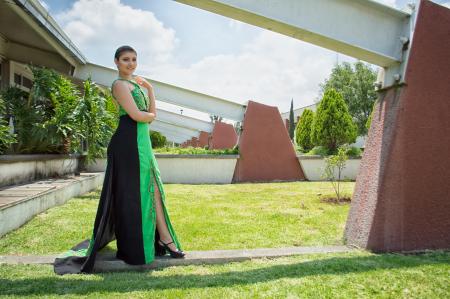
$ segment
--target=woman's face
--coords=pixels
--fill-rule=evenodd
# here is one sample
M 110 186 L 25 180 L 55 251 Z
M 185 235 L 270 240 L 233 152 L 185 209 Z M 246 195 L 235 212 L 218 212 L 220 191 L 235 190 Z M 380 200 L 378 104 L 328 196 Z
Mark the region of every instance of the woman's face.
M 134 52 L 130 51 L 126 51 L 128 52 L 124 52 L 120 55 L 119 59 L 115 59 L 115 62 L 119 71 L 120 72 L 124 74 L 129 75 L 133 74 L 133 73 L 137 66 L 137 56 Z

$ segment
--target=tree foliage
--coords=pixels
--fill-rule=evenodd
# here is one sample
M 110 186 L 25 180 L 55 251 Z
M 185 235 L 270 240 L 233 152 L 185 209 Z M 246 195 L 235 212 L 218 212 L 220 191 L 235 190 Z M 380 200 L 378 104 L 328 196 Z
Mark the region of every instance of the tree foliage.
M 76 150 L 80 152 L 83 147 L 81 141 L 82 139 L 86 146 L 87 158 L 86 156 L 87 163 L 106 156 L 106 148 L 117 125 L 116 109 L 112 105 L 112 101 L 107 93 L 103 92 L 89 77 L 84 83 L 83 97 L 79 101 L 74 112 L 77 136 L 82 137 L 77 139 L 78 143 L 75 144 Z
M 335 153 L 338 147 L 344 144 L 355 142 L 357 135 L 357 130 L 356 126 L 353 122 L 348 110 L 347 106 L 344 101 L 342 95 L 335 90 L 331 88 L 326 90 L 322 99 L 317 109 L 313 122 L 311 136 L 314 145 L 318 145 L 325 146 L 329 151 L 329 153 Z
M 6 113 L 6 109 L 4 100 L 3 100 L 1 94 L 0 96 L 0 154 L 2 154 L 8 149 L 10 145 L 16 142 L 16 134 L 11 133 L 10 131 L 9 122 L 8 124 L 9 117 L 5 115 Z
M 373 84 L 376 81 L 377 73 L 367 65 L 359 61 L 353 64 L 345 62 L 334 67 L 330 76 L 321 86 L 321 91 L 322 95 L 326 90 L 332 88 L 341 93 L 348 107 L 349 112 L 358 128 L 358 135 L 366 135 L 368 131 L 366 125 L 367 121 L 370 116 L 374 103 L 378 97 Z
M 66 153 L 83 152 L 86 146 L 88 161 L 105 156 L 106 147 L 117 124 L 118 114 L 109 94 L 96 85 L 89 79 L 84 82 L 84 91 L 82 97 L 78 88 L 67 78 L 50 69 L 29 65 L 33 75 L 33 85 L 29 93 L 15 87 L 9 87 L 1 91 L 1 95 L 5 102 L 3 115 L 4 119 L 12 118 L 16 140 L 10 148 L 12 153 L 27 153 L 31 154 L 44 153 Z
M 291 100 L 290 110 L 289 119 L 289 136 L 292 141 L 294 139 L 295 127 L 294 129 L 295 123 L 294 117 L 293 104 L 293 100 Z
M 166 137 L 159 132 L 154 131 L 150 131 L 150 136 L 151 140 L 152 148 L 160 148 L 165 146 L 167 142 L 167 141 Z
M 307 151 L 311 150 L 314 146 L 314 145 L 311 138 L 311 132 L 314 116 L 314 112 L 308 109 L 305 109 L 302 114 L 298 123 L 296 127 L 295 133 L 296 137 L 295 135 L 296 144 L 301 147 L 303 151 Z

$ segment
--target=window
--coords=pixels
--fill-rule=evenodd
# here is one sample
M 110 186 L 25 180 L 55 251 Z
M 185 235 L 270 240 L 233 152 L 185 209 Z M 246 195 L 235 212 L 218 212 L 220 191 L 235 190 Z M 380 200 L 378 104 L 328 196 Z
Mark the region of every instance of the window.
M 28 92 L 31 88 L 33 83 L 32 80 L 20 74 L 16 73 L 14 73 L 14 82 L 16 85 L 18 87 Z

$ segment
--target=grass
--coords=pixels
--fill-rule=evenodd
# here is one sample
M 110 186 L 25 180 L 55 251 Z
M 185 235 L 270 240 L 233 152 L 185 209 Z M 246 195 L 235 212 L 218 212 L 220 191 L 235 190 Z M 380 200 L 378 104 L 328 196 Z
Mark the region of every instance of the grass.
M 328 204 L 320 201 L 322 197 L 332 196 L 333 190 L 330 183 L 322 182 L 294 182 L 290 183 L 209 185 L 191 185 L 165 184 L 166 199 L 171 219 L 184 250 L 204 250 L 324 245 L 335 245 L 342 244 L 342 237 L 349 206 Z M 90 237 L 100 192 L 97 191 L 72 199 L 62 206 L 56 207 L 38 215 L 21 228 L 0 238 L 0 254 L 48 254 L 64 252 L 79 242 Z M 351 182 L 345 182 L 343 186 L 345 194 L 350 195 L 355 184 Z M 109 249 L 114 249 L 116 244 L 112 243 Z
M 218 265 L 198 265 L 180 266 L 142 272 L 102 273 L 87 275 L 56 276 L 51 265 L 0 265 L 0 296 L 12 298 L 23 297 L 38 297 L 139 298 L 448 298 L 450 293 L 450 251 L 436 251 L 418 255 L 378 254 L 362 251 L 355 251 L 350 253 L 293 256 L 273 259 L 257 259 L 243 262 Z M 219 185 L 166 185 L 167 203 L 172 220 L 185 250 L 196 250 L 342 244 L 342 235 L 349 206 L 323 203 L 320 198 L 330 197 L 333 193 L 330 183 L 316 183 L 297 182 L 293 183 Z M 71 200 L 65 205 L 51 209 L 37 216 L 21 228 L 0 239 L 0 254 L 42 254 L 59 253 L 66 250 L 79 241 L 90 236 L 99 196 L 99 190 Z M 354 183 L 343 183 L 345 195 L 351 195 Z
M 448 298 L 450 291 L 450 253 L 437 251 L 421 255 L 403 255 L 389 254 L 377 255 L 365 252 L 358 252 L 338 254 L 298 256 L 274 259 L 263 259 L 219 265 L 199 265 L 171 267 L 153 271 L 141 272 L 106 273 L 87 275 L 56 276 L 50 266 L 0 266 L 0 294 L 10 297 L 36 296 L 50 298 L 55 298 L 59 296 L 97 298 L 101 297 L 124 298 L 369 298 Z

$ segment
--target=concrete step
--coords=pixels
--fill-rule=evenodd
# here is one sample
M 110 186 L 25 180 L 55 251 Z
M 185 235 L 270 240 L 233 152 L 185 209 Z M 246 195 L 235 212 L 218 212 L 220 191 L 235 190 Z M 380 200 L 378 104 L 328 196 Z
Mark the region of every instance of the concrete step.
M 0 236 L 20 227 L 36 215 L 52 207 L 63 204 L 69 199 L 85 193 L 94 190 L 102 185 L 104 177 L 104 172 L 97 173 L 82 173 L 77 176 L 69 176 L 58 178 L 53 178 L 36 181 L 27 184 L 7 186 L 0 188 Z
M 169 258 L 171 256 L 157 257 L 153 263 L 144 265 L 129 265 L 122 261 L 115 258 L 115 252 L 107 252 L 98 254 L 95 266 L 95 272 L 102 272 L 131 271 L 139 271 L 172 266 L 206 264 L 217 264 L 243 261 L 258 258 L 273 258 L 290 256 L 294 255 L 315 254 L 340 253 L 355 251 L 356 249 L 344 246 L 319 246 L 315 247 L 299 247 L 277 248 L 244 249 L 240 250 L 222 250 L 200 251 L 192 251 L 186 252 L 185 258 L 181 259 Z M 0 264 L 9 264 L 13 265 L 24 264 L 52 264 L 57 255 L 35 256 L 16 256 L 11 255 L 7 256 L 0 256 Z

